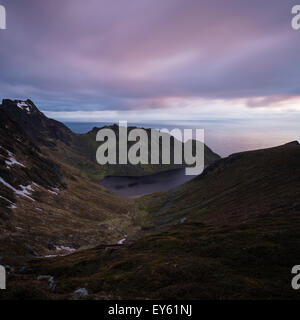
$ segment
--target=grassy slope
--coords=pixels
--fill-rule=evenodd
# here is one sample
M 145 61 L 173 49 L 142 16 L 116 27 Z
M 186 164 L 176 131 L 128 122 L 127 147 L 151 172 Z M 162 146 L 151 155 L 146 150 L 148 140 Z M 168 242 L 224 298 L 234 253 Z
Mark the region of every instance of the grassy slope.
M 17 194 L 2 183 L 0 183 L 0 255 L 2 264 L 21 263 L 25 259 L 35 254 L 43 255 L 50 254 L 57 254 L 54 246 L 84 247 L 101 244 L 113 244 L 123 238 L 125 234 L 134 234 L 140 231 L 143 226 L 149 224 L 146 218 L 141 221 L 136 220 L 136 216 L 139 212 L 132 200 L 123 199 L 103 188 L 99 184 L 87 179 L 87 174 L 67 164 L 56 155 L 55 149 L 62 153 L 66 152 L 68 145 L 53 138 L 47 140 L 45 145 L 32 142 L 31 138 L 26 134 L 14 117 L 7 112 L 1 112 L 0 123 L 0 177 L 17 190 L 21 190 L 21 186 L 31 186 L 30 196 L 33 200 Z M 8 152 L 12 153 L 14 158 L 25 166 L 15 165 L 7 166 L 10 156 Z M 13 202 L 15 208 L 10 207 Z M 17 108 L 14 112 L 20 112 Z
M 169 193 L 152 195 L 138 200 L 136 204 L 140 210 L 150 213 L 154 219 L 155 227 L 143 238 L 117 247 L 101 246 L 78 252 L 69 256 L 40 261 L 36 260 L 30 262 L 26 271 L 23 275 L 12 274 L 10 279 L 12 287 L 5 297 L 17 297 L 25 294 L 29 298 L 74 298 L 73 291 L 83 286 L 89 290 L 90 298 L 122 298 L 190 299 L 291 298 L 298 298 L 299 294 L 291 288 L 291 268 L 300 262 L 300 182 L 300 145 L 293 143 L 278 148 L 237 154 L 219 161 L 205 171 L 203 175 L 182 187 Z M 34 280 L 38 274 L 49 274 L 54 276 L 57 286 L 56 294 L 50 294 L 47 287 Z M 176 224 L 180 218 L 188 218 L 182 224 Z

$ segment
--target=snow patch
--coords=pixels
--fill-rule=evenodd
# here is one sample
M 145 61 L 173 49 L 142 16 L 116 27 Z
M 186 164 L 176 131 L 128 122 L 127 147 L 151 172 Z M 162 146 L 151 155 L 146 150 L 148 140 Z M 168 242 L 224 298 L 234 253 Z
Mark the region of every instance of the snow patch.
M 5 162 L 7 166 L 7 168 L 11 168 L 9 167 L 13 165 L 18 165 L 24 167 L 26 167 L 23 164 L 17 161 L 14 154 L 8 150 L 4 148 L 1 145 L 0 148 L 6 151 L 8 155 L 9 159 L 5 161 Z
M 27 190 L 33 191 L 32 187 L 30 185 L 26 186 L 21 186 L 23 185 L 18 186 L 23 190 L 20 190 L 16 189 L 8 183 L 1 177 L 0 178 L 0 182 L 6 186 L 8 188 L 12 190 L 18 195 L 20 195 L 29 199 L 33 201 L 36 201 L 30 197 L 28 196 L 32 194 Z
M 13 165 L 18 165 L 22 167 L 26 167 L 21 163 L 19 162 L 12 156 L 10 156 L 9 160 L 6 160 L 5 162 L 7 166 L 7 168 L 9 168 Z
M 120 245 L 124 245 L 123 244 L 127 239 L 127 235 L 124 236 L 126 237 L 118 241 L 119 246 Z
M 2 196 L 0 196 L 0 198 L 1 198 L 5 200 L 10 203 L 10 204 L 11 205 L 6 208 L 12 209 L 16 209 L 17 208 L 16 204 L 12 202 L 8 199 Z
M 12 204 L 12 202 L 8 199 L 0 195 L 0 199 L 1 198 Z
M 76 294 L 83 295 L 84 296 L 88 296 L 89 293 L 88 293 L 87 289 L 83 288 L 81 288 L 73 292 Z
M 30 104 L 29 106 L 26 102 L 22 101 L 17 103 L 17 107 L 24 111 L 27 111 L 25 112 L 30 113 L 31 109 Z
M 56 250 L 59 251 L 66 251 L 67 253 L 60 254 L 54 255 L 56 254 L 52 254 L 44 256 L 44 258 L 54 258 L 60 256 L 67 256 L 76 251 L 76 249 L 70 247 L 64 246 L 55 246 Z
M 55 188 L 52 188 L 52 190 L 48 190 L 48 192 L 54 194 L 54 195 L 58 195 L 58 193 L 59 189 Z M 54 190 L 56 191 L 53 191 Z
M 31 195 L 31 191 L 32 192 L 34 191 L 31 186 L 32 185 L 28 185 L 26 186 L 20 185 L 19 187 L 23 190 L 19 192 L 22 194 L 20 195 L 27 196 Z M 34 201 L 35 201 L 34 199 L 30 198 L 31 199 Z
M 63 250 L 71 253 L 75 251 L 76 251 L 76 249 L 64 246 L 56 246 L 56 250 L 58 251 L 62 251 Z

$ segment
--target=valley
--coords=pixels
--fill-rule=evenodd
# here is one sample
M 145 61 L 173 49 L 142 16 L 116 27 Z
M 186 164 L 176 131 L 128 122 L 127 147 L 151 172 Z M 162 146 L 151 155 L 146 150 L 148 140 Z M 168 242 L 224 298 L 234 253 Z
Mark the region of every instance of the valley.
M 272 148 L 239 153 L 221 159 L 207 147 L 205 157 L 207 167 L 201 175 L 177 187 L 136 198 L 124 198 L 100 185 L 98 181 L 108 176 L 143 176 L 177 168 L 173 166 L 133 166 L 99 167 L 94 158 L 97 146 L 95 138 L 97 127 L 86 135 L 75 134 L 61 123 L 46 118 L 29 99 L 18 107 L 19 101 L 4 100 L 0 108 L 0 226 L 0 264 L 7 266 L 9 289 L 0 293 L 0 299 L 252 299 L 278 299 L 284 298 L 298 299 L 299 295 L 291 287 L 291 268 L 300 262 L 299 246 L 300 242 L 300 147 L 297 141 Z

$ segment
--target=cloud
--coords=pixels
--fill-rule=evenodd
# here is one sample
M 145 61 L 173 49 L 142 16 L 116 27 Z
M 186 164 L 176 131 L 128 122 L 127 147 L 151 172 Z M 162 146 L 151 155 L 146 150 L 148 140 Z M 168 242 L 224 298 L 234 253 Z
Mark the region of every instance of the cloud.
M 268 107 L 277 108 L 281 108 L 287 106 L 291 107 L 293 104 L 297 104 L 300 108 L 300 95 L 298 96 L 279 96 L 273 95 L 275 96 L 265 97 L 258 97 L 246 99 L 246 104 L 248 107 L 255 108 L 264 108 Z
M 166 0 L 162 1 L 142 0 L 88 0 L 84 2 L 78 0 L 50 1 L 29 0 L 25 1 L 2 1 L 7 10 L 8 30 L 0 33 L 0 93 L 2 97 L 21 98 L 31 98 L 48 111 L 155 110 L 171 109 L 180 102 L 183 108 L 191 99 L 203 99 L 212 105 L 217 98 L 229 102 L 243 98 L 247 107 L 273 106 L 286 97 L 296 97 L 300 95 L 300 75 L 297 69 L 300 46 L 299 35 L 290 25 L 293 0 L 254 0 L 250 2 L 235 0 L 220 1 L 214 0 Z

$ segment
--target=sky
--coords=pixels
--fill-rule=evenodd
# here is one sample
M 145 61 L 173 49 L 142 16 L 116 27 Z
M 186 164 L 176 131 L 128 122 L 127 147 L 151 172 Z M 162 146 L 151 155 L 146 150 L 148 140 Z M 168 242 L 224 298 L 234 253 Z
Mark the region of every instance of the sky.
M 0 98 L 32 99 L 48 116 L 65 121 L 111 121 L 119 119 L 128 119 L 136 122 L 140 120 L 169 120 L 264 119 L 278 121 L 282 119 L 300 119 L 300 76 L 299 67 L 300 45 L 300 31 L 293 30 L 291 26 L 293 4 L 300 4 L 300 0 L 119 0 L 43 0 L 0 0 L 0 4 L 7 8 L 7 30 L 0 30 Z

